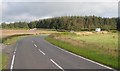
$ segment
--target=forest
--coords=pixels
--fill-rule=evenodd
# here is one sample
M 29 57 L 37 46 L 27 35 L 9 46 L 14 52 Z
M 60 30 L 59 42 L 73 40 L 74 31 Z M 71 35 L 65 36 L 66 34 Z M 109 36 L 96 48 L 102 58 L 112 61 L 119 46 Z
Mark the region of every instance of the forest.
M 2 29 L 16 29 L 14 28 L 18 29 L 22 29 L 22 28 L 24 29 L 29 29 L 36 28 L 40 29 L 38 28 L 50 29 L 63 30 L 67 30 L 82 31 L 90 31 L 95 29 L 96 28 L 101 28 L 103 30 L 116 30 L 118 27 L 119 29 L 118 18 L 108 18 L 93 16 L 63 16 L 61 17 L 57 17 L 46 19 L 42 19 L 41 21 L 41 19 L 36 21 L 26 22 L 17 22 L 8 24 L 4 23 L 3 22 L 0 26 Z

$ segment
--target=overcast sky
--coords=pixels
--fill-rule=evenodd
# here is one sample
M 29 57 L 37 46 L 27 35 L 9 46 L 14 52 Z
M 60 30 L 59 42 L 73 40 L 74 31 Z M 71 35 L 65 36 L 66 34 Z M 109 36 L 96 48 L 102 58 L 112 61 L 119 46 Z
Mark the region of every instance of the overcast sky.
M 62 2 L 57 2 L 61 0 L 52 0 L 51 1 L 49 0 L 44 1 L 42 0 L 29 0 L 29 3 L 28 0 L 4 0 L 2 4 L 2 11 L 1 11 L 0 12 L 2 12 L 2 18 L 2 22 L 6 22 L 23 21 L 31 21 L 40 19 L 53 17 L 60 16 L 70 16 L 68 15 L 75 16 L 85 16 L 94 15 L 104 17 L 117 17 L 118 15 L 118 0 L 108 0 L 110 1 L 106 0 L 107 1 L 103 0 L 97 0 L 99 1 L 92 0 L 87 2 L 87 0 L 79 0 L 79 3 L 78 0 L 68 0 L 70 1 L 66 0 L 62 0 L 60 1 Z M 65 1 L 66 1 L 67 2 L 63 2 Z M 0 11 L 1 9 L 0 7 Z M 73 1 L 75 2 L 72 2 Z M 0 5 L 1 6 L 1 3 Z
M 5 2 L 118 2 L 120 0 L 3 0 L 4 3 Z M 2 0 L 0 0 L 1 2 Z

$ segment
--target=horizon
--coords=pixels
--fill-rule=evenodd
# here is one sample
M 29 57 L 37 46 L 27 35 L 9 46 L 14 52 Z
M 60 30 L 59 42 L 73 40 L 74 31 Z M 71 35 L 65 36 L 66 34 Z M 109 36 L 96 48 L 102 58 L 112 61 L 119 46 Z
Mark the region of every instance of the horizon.
M 6 22 L 8 21 L 4 22 L 0 22 L 0 24 L 4 23 L 9 24 L 19 22 L 26 22 L 27 23 L 37 21 L 47 19 L 54 18 L 58 18 L 56 17 L 44 17 L 31 21 L 16 21 Z M 92 16 L 104 18 L 119 18 L 117 17 L 104 17 L 92 15 L 88 15 L 91 16 Z M 70 16 L 57 16 L 60 17 L 72 17 Z M 84 16 L 77 16 L 79 17 L 86 17 Z M 76 16 L 72 16 L 75 17 L 76 17 Z M 88 16 L 87 15 L 87 17 L 88 17 Z

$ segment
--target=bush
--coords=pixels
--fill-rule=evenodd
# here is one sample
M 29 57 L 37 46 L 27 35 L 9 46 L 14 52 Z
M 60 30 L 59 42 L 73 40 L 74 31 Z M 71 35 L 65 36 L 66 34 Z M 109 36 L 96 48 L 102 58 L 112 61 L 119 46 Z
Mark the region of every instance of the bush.
M 112 30 L 109 32 L 116 33 L 117 33 L 117 30 Z

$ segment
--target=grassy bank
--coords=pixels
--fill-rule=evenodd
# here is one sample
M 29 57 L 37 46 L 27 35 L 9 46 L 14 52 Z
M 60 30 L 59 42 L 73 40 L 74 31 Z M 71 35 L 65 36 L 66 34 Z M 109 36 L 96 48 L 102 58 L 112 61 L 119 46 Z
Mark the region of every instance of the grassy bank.
M 14 35 L 5 37 L 1 39 L 1 43 L 8 45 L 8 44 L 12 44 L 19 40 L 21 37 L 26 36 L 31 34 L 17 34 L 19 35 Z
M 111 50 L 109 49 L 111 52 L 111 54 L 109 51 L 108 52 L 104 46 L 103 46 L 100 48 L 101 47 L 97 43 L 99 42 L 94 43 L 89 41 L 84 41 L 89 39 L 86 38 L 90 38 L 91 36 L 94 37 L 92 36 L 96 37 L 96 40 L 95 41 L 100 39 L 97 39 L 98 36 L 90 35 L 90 36 L 86 36 L 85 35 L 86 39 L 83 38 L 80 39 L 84 39 L 82 40 L 79 39 L 81 38 L 78 39 L 78 35 L 66 33 L 62 33 L 64 34 L 59 34 L 49 35 L 51 36 L 44 38 L 51 43 L 60 47 L 64 49 L 74 53 L 78 55 L 81 55 L 82 56 L 98 62 L 109 66 L 114 68 L 118 69 L 118 58 L 116 53 L 118 53 L 112 48 L 114 48 L 115 47 L 111 47 L 110 46 Z M 108 45 L 104 43 L 103 45 L 104 45 Z M 110 39 L 109 37 L 106 39 Z M 104 42 L 103 40 L 101 43 L 101 45 L 103 41 Z M 112 53 L 112 50 L 113 49 L 114 53 L 113 51 Z M 107 43 L 107 42 L 106 40 L 105 42 Z M 79 36 L 79 38 L 80 37 L 82 36 Z M 108 43 L 109 42 L 111 41 L 108 41 Z M 76 38 L 77 36 L 77 40 Z

